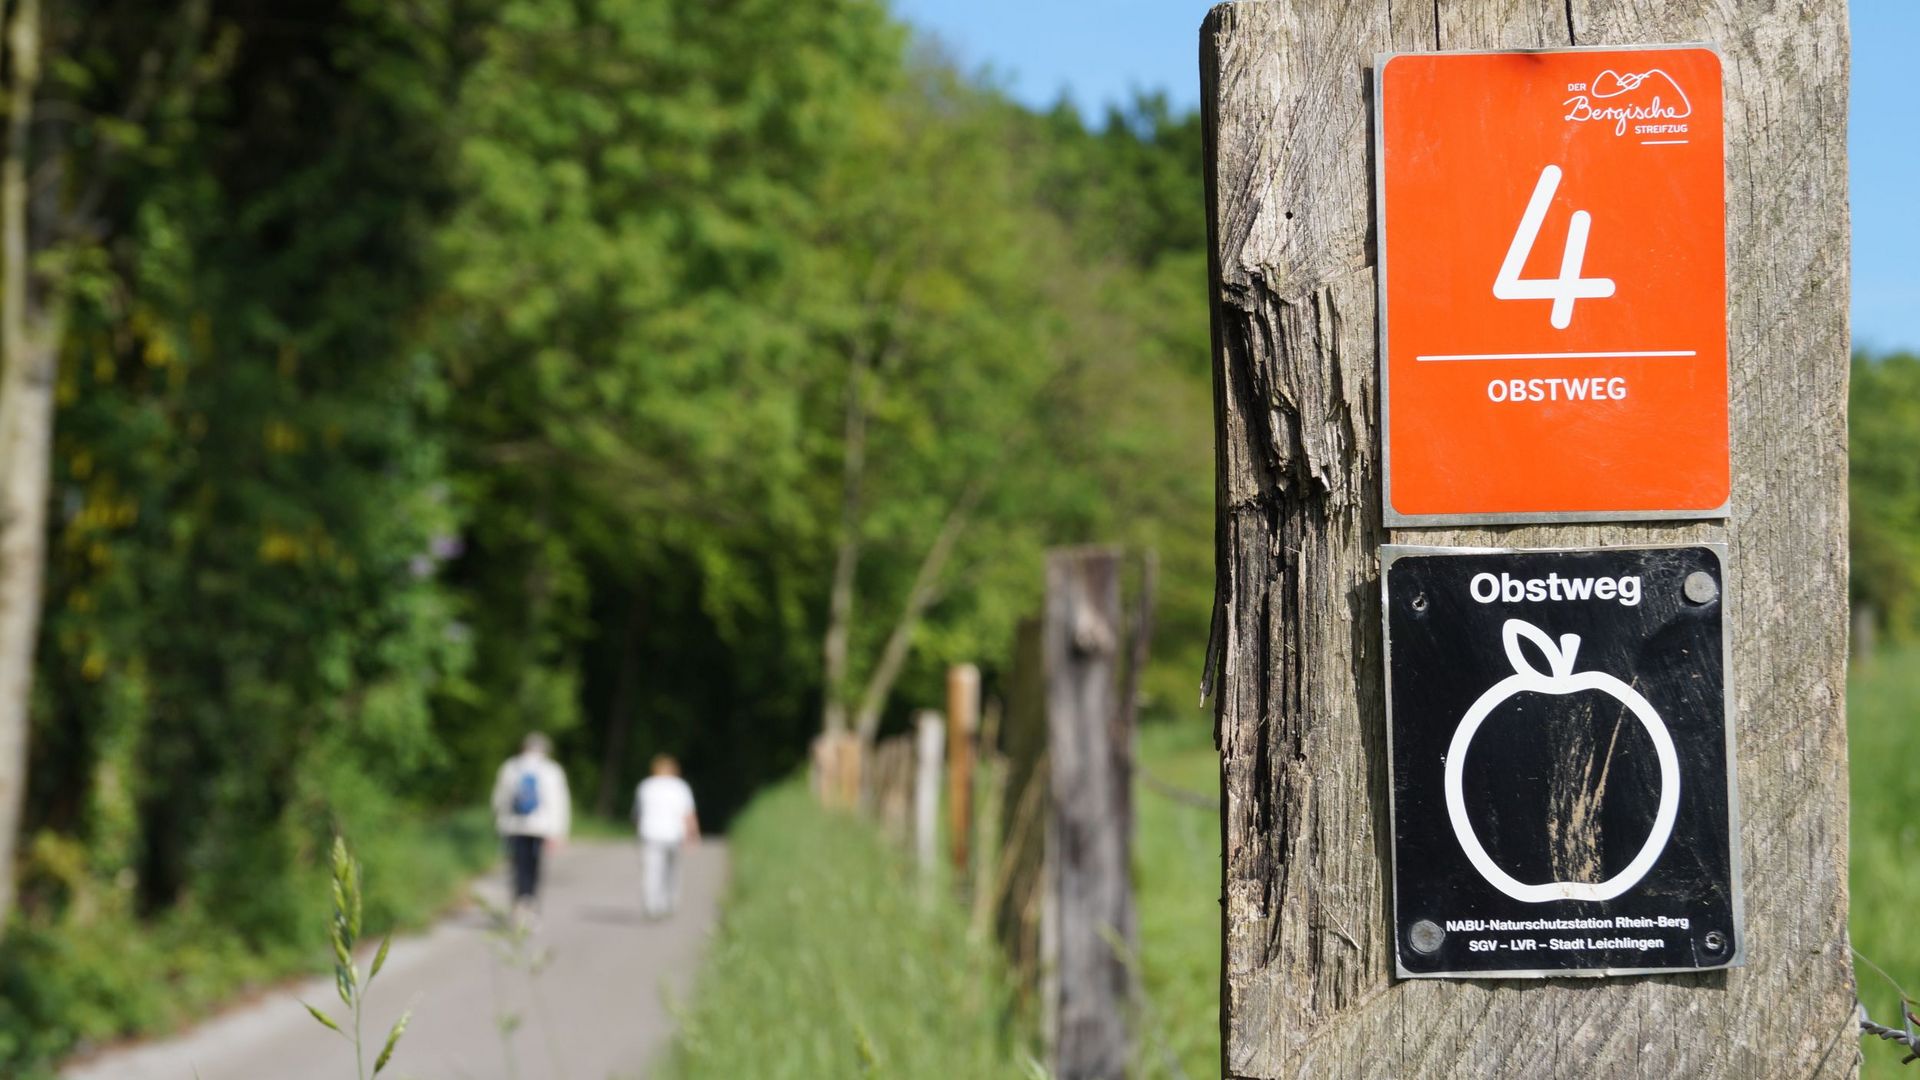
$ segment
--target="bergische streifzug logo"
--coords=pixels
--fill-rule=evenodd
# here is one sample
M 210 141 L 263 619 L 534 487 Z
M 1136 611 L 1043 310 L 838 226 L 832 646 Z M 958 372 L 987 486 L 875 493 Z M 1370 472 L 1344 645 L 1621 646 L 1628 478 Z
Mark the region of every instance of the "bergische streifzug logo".
M 1689 129 L 1684 121 L 1692 114 L 1691 104 L 1685 92 L 1673 77 L 1660 68 L 1622 73 L 1609 68 L 1600 72 L 1587 83 L 1568 83 L 1564 120 L 1578 123 L 1599 123 L 1611 126 L 1615 136 L 1684 133 Z

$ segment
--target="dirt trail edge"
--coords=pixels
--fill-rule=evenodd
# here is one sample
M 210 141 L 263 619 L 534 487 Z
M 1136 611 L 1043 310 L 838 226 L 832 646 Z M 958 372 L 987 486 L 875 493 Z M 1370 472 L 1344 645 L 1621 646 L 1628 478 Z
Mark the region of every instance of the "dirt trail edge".
M 626 1080 L 646 1076 L 674 1031 L 670 1007 L 686 1001 L 713 926 L 727 871 L 725 846 L 708 842 L 687 853 L 681 911 L 669 921 L 649 922 L 639 914 L 639 858 L 635 845 L 599 841 L 574 844 L 549 868 L 543 922 L 529 945 L 549 958 L 531 979 L 525 962 L 502 959 L 509 948 L 479 908 L 451 916 L 424 935 L 396 941 L 384 970 L 370 992 L 365 1028 L 369 1067 L 391 1023 L 410 1005 L 415 1016 L 382 1080 Z M 73 1065 L 61 1074 L 70 1080 L 334 1080 L 354 1075 L 350 1044 L 313 1022 L 299 1003 L 309 1001 L 344 1022 L 330 977 L 279 990 L 166 1040 L 115 1051 Z M 477 887 L 490 904 L 500 902 L 502 883 L 494 876 Z

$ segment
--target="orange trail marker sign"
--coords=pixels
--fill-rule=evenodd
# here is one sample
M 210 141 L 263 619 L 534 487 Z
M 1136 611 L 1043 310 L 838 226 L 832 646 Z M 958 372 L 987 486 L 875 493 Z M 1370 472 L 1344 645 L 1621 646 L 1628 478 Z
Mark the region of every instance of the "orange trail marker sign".
M 1721 59 L 1707 46 L 1387 55 L 1378 66 L 1378 115 L 1385 519 L 1389 525 L 1725 517 L 1730 489 L 1728 399 L 1724 148 Z

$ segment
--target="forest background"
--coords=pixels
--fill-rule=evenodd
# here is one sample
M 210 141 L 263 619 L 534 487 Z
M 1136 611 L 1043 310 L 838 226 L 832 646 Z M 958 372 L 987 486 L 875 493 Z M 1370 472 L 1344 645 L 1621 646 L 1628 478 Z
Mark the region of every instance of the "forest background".
M 1037 607 L 1043 548 L 1095 540 L 1159 552 L 1162 582 L 1147 714 L 1191 712 L 1211 614 L 1213 484 L 1200 120 L 1151 94 L 1099 116 L 1021 106 L 924 44 L 873 0 L 199 0 L 10 0 L 10 28 L 37 7 L 39 39 L 12 34 L 5 61 L 10 103 L 32 102 L 32 121 L 6 149 L 22 180 L 28 296 L 57 363 L 44 585 L 13 903 L 0 960 L 0 1074 L 28 1074 L 77 1045 L 164 1026 L 245 984 L 308 962 L 325 936 L 324 852 L 337 830 L 366 862 L 371 925 L 424 918 L 491 849 L 481 802 L 495 767 L 529 728 L 551 732 L 585 808 L 618 819 L 649 756 L 677 753 L 716 825 L 799 763 L 822 726 L 887 732 L 939 697 L 947 664 L 973 660 L 997 686 L 1017 620 Z M 1888 638 L 1920 633 L 1920 358 L 1855 359 L 1855 595 Z
M 47 552 L 15 906 L 0 962 L 0 1074 L 36 1067 L 77 1044 L 162 1025 L 243 984 L 307 961 L 324 934 L 324 852 L 337 829 L 366 861 L 371 925 L 423 917 L 489 849 L 482 803 L 494 768 L 530 728 L 551 732 L 585 806 L 618 819 L 650 754 L 675 752 L 718 826 L 758 787 L 793 771 L 824 722 L 877 732 L 939 698 L 946 665 L 970 659 L 998 678 L 1017 618 L 1036 609 L 1045 546 L 1093 540 L 1159 550 L 1164 611 L 1148 693 L 1192 708 L 1211 591 L 1211 418 L 1197 120 L 1146 97 L 1090 126 L 1070 107 L 1037 114 L 960 75 L 871 0 L 407 0 L 44 1 L 35 51 L 8 50 L 9 85 L 18 90 L 23 55 L 41 62 L 23 168 L 36 323 L 58 335 Z

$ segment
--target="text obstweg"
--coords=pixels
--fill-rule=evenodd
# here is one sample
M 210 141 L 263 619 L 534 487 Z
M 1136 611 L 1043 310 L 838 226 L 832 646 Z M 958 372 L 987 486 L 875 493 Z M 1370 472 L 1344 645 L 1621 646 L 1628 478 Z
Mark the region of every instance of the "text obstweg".
M 1623 377 L 1594 376 L 1581 378 L 1494 379 L 1487 384 L 1488 399 L 1493 402 L 1588 401 L 1624 400 L 1628 395 L 1627 380 Z
M 1578 600 L 1616 601 L 1624 606 L 1635 606 L 1642 600 L 1641 580 L 1639 576 L 1567 578 L 1552 572 L 1544 578 L 1519 579 L 1503 572 L 1497 576 L 1487 571 L 1474 576 L 1468 584 L 1472 600 L 1485 605 L 1499 600 L 1508 603 Z

